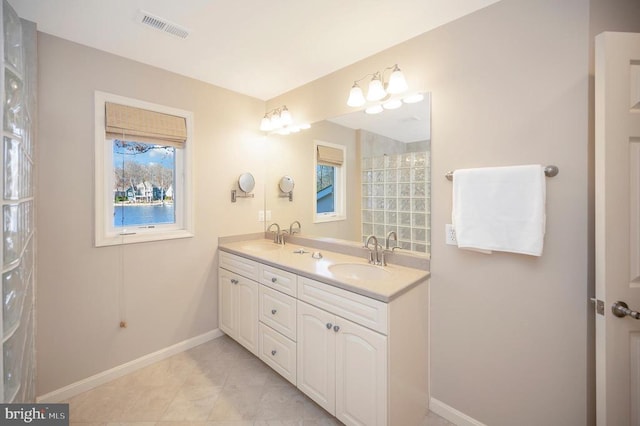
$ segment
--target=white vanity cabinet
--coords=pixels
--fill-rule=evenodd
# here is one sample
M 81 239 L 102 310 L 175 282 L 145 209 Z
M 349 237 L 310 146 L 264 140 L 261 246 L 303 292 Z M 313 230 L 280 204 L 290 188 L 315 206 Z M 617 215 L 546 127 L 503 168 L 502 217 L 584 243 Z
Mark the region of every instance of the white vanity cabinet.
M 387 426 L 422 424 L 428 411 L 427 340 L 428 278 L 413 284 L 387 302 L 368 297 L 366 288 L 356 293 L 278 268 L 239 256 L 221 250 L 219 275 L 220 301 L 219 317 L 220 328 L 247 348 L 326 410 L 347 425 Z
M 235 272 L 221 267 L 218 274 L 219 296 L 219 325 L 220 329 L 254 354 L 258 356 L 258 283 Z M 252 264 L 257 267 L 257 263 L 233 255 L 233 260 L 239 262 L 242 266 L 251 268 Z M 221 265 L 225 265 L 231 269 L 244 271 L 244 268 L 239 268 L 223 263 L 222 254 L 228 260 L 226 253 L 221 253 Z
M 387 360 L 387 336 L 327 311 L 298 300 L 298 388 L 326 410 L 348 425 L 387 425 L 387 379 L 388 375 Z M 321 290 L 327 285 L 303 278 L 299 283 L 299 291 L 306 286 Z M 349 299 L 356 295 L 347 295 L 346 302 L 351 302 L 354 316 L 359 316 L 358 309 L 362 306 L 357 302 Z M 327 287 L 331 290 L 343 290 Z

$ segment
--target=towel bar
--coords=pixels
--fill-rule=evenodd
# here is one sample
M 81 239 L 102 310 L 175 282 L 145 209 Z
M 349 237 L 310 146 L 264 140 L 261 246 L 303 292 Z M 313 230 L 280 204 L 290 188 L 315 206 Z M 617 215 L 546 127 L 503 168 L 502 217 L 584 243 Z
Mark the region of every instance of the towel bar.
M 544 168 L 544 170 L 545 176 L 549 177 L 553 177 L 557 175 L 559 173 L 559 169 L 557 166 L 553 165 L 549 165 Z M 453 171 L 450 171 L 445 174 L 446 179 L 450 181 L 454 180 L 453 179 Z

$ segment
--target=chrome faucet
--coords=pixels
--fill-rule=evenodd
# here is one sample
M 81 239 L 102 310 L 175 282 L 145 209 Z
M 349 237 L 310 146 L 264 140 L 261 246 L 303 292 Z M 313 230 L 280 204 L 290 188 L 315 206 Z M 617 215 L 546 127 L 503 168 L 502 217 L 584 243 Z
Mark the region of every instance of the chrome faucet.
M 267 230 L 267 232 L 274 232 L 270 230 L 275 226 L 276 227 L 276 231 L 274 233 L 274 238 L 273 242 L 277 244 L 281 244 L 283 239 L 281 233 L 280 226 L 276 223 L 275 222 L 271 224 Z
M 394 246 L 394 250 L 397 246 L 398 241 L 397 234 L 395 231 L 391 231 L 387 234 L 386 238 L 385 249 L 388 250 L 389 250 L 390 246 L 390 240 L 393 235 L 396 245 Z
M 296 220 L 297 221 L 292 222 L 289 229 L 289 233 L 290 235 L 294 235 L 296 233 L 300 233 L 301 231 L 301 224 L 300 222 Z M 297 230 L 293 228 L 297 223 Z
M 379 244 L 376 236 L 374 235 L 370 235 L 367 239 L 365 245 L 365 249 L 366 247 L 369 251 L 369 259 L 368 259 L 370 264 L 380 264 L 379 257 L 379 253 L 378 249 L 380 245 Z M 369 245 L 372 240 L 374 244 L 374 249 L 372 250 L 369 246 Z

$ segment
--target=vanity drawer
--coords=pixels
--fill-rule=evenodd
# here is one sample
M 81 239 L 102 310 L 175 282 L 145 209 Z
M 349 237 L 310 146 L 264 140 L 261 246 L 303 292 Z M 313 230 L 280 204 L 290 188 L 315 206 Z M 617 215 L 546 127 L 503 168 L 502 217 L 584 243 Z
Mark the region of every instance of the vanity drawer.
M 260 359 L 289 381 L 295 386 L 296 384 L 296 343 L 265 325 L 261 323 L 259 327 L 259 335 Z
M 262 285 L 259 291 L 260 321 L 294 341 L 296 340 L 296 299 Z
M 223 251 L 219 251 L 219 266 L 229 271 L 231 271 L 253 280 L 258 281 L 260 274 L 260 264 L 254 261 L 232 254 Z
M 263 284 L 274 289 L 296 298 L 296 274 L 266 265 L 262 265 L 262 269 L 259 281 Z
M 298 279 L 298 299 L 337 315 L 385 335 L 388 333 L 388 307 L 386 303 L 373 299 L 323 283 L 300 276 Z

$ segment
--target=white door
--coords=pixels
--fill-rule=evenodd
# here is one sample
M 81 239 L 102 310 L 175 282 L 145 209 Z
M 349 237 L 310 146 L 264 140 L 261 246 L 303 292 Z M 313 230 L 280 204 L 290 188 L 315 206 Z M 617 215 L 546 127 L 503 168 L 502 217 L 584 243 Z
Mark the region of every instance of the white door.
M 335 326 L 336 338 L 336 417 L 347 425 L 353 425 L 382 426 L 387 424 L 387 340 L 385 336 L 343 319 L 337 318 Z
M 237 327 L 236 340 L 242 345 L 254 354 L 258 356 L 258 283 L 245 278 L 239 278 L 235 286 L 236 296 L 236 316 L 235 320 Z
M 333 331 L 335 316 L 298 300 L 297 310 L 298 314 L 297 330 L 298 334 L 297 345 L 297 387 L 319 405 L 331 414 L 335 414 L 335 332 Z
M 618 301 L 625 302 L 632 311 L 640 310 L 640 34 L 622 33 L 603 33 L 596 37 L 596 84 L 595 91 L 596 155 L 596 300 L 604 302 L 596 319 L 596 358 L 597 426 L 611 426 L 640 425 L 640 322 L 631 316 L 617 317 L 611 307 Z
M 234 287 L 235 287 L 235 279 L 232 274 L 221 268 L 219 271 L 218 283 L 219 287 L 219 328 L 225 333 L 231 337 L 235 338 L 236 334 L 236 327 L 235 316 L 236 304 Z

